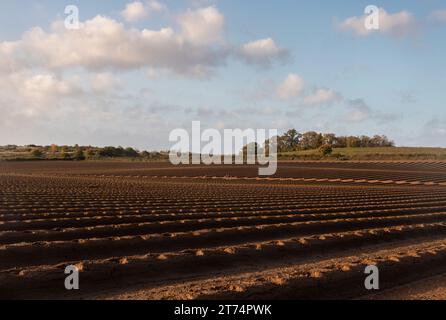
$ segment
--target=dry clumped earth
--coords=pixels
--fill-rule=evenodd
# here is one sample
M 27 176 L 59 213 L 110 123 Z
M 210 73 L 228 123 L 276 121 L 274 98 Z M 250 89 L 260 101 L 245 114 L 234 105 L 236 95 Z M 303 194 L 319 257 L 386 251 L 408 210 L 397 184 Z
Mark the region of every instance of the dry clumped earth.
M 93 162 L 0 162 L 0 299 L 336 299 L 342 298 L 365 299 L 446 299 L 446 162 L 407 161 L 315 162 L 281 162 L 277 174 L 268 178 L 258 177 L 256 166 L 173 166 L 161 163 Z M 371 293 L 364 288 L 364 268 L 372 263 L 380 268 L 380 291 Z M 67 291 L 64 287 L 66 265 L 76 265 L 80 271 L 80 291 Z

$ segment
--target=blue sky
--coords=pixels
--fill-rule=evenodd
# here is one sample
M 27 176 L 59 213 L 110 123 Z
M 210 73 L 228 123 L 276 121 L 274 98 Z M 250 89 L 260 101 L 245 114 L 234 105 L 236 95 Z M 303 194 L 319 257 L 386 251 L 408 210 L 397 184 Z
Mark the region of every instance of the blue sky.
M 0 7 L 0 144 L 67 144 L 122 145 L 148 149 L 169 148 L 168 137 L 170 130 L 181 127 L 190 128 L 192 119 L 202 121 L 203 127 L 228 128 L 271 128 L 283 131 L 292 127 L 302 131 L 314 130 L 339 134 L 386 134 L 402 146 L 446 146 L 446 94 L 444 87 L 446 80 L 446 3 L 434 0 L 382 1 L 244 1 L 238 0 L 142 1 L 17 1 L 1 0 Z M 364 8 L 372 4 L 380 8 L 380 29 L 369 33 L 363 31 Z M 73 4 L 80 8 L 80 30 L 66 30 L 63 26 L 65 6 Z

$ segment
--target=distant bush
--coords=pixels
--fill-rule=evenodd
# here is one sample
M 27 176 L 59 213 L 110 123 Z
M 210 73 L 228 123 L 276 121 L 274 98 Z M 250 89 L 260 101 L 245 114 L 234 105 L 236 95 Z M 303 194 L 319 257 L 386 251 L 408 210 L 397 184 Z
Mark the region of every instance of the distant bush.
M 71 154 L 65 151 L 64 150 L 61 154 L 62 158 L 65 160 L 71 160 L 72 158 Z
M 100 149 L 98 153 L 100 157 L 107 157 L 111 158 L 116 157 L 126 157 L 135 158 L 141 156 L 137 153 L 139 152 L 132 148 L 127 148 L 125 149 L 121 147 L 105 147 L 101 149 Z
M 326 157 L 331 155 L 333 153 L 333 149 L 331 145 L 324 145 L 319 148 L 319 152 L 322 156 Z
M 85 155 L 82 149 L 78 148 L 75 152 L 73 156 L 73 160 L 80 161 L 82 161 L 86 159 Z
M 139 152 L 132 148 L 129 147 L 124 150 L 124 156 L 128 157 L 132 157 L 134 158 L 139 157 Z
M 31 155 L 33 158 L 40 159 L 44 157 L 44 153 L 39 149 L 34 149 L 31 153 Z
M 151 155 L 148 151 L 142 151 L 140 154 L 141 157 L 148 159 L 152 156 Z
M 347 156 L 342 154 L 334 154 L 331 156 L 334 156 L 337 160 L 342 161 L 347 161 L 351 159 Z

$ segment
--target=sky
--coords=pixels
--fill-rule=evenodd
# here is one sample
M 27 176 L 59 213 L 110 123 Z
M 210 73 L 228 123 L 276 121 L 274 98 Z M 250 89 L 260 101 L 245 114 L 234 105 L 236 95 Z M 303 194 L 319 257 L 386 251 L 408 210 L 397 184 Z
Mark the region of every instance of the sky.
M 433 0 L 380 1 L 344 0 L 334 1 L 310 0 L 142 0 L 138 1 L 104 0 L 93 1 L 27 0 L 0 0 L 0 145 L 11 144 L 65 144 L 129 146 L 147 150 L 169 149 L 169 133 L 176 128 L 190 129 L 192 120 L 202 121 L 202 128 L 231 129 L 278 129 L 280 133 L 294 127 L 301 132 L 312 130 L 340 135 L 385 134 L 401 146 L 421 146 L 446 147 L 446 2 Z M 364 25 L 365 9 L 369 4 L 379 8 L 379 30 L 367 30 Z M 65 27 L 65 7 L 73 4 L 79 9 L 79 27 L 75 29 Z

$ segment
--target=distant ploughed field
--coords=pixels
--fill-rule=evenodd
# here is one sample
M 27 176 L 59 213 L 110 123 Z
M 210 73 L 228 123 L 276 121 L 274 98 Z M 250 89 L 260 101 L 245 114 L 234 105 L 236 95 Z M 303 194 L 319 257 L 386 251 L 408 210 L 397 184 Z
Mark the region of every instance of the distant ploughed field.
M 374 263 L 380 268 L 380 286 L 385 298 L 409 298 L 404 291 L 408 284 L 446 274 L 446 162 L 282 162 L 274 177 L 258 177 L 256 166 L 184 166 L 176 167 L 161 163 L 120 162 L 0 162 L 0 299 L 30 298 L 91 299 L 296 299 L 323 298 L 380 298 L 364 289 L 364 267 Z M 80 270 L 80 291 L 69 291 L 64 288 L 65 266 L 75 264 Z

